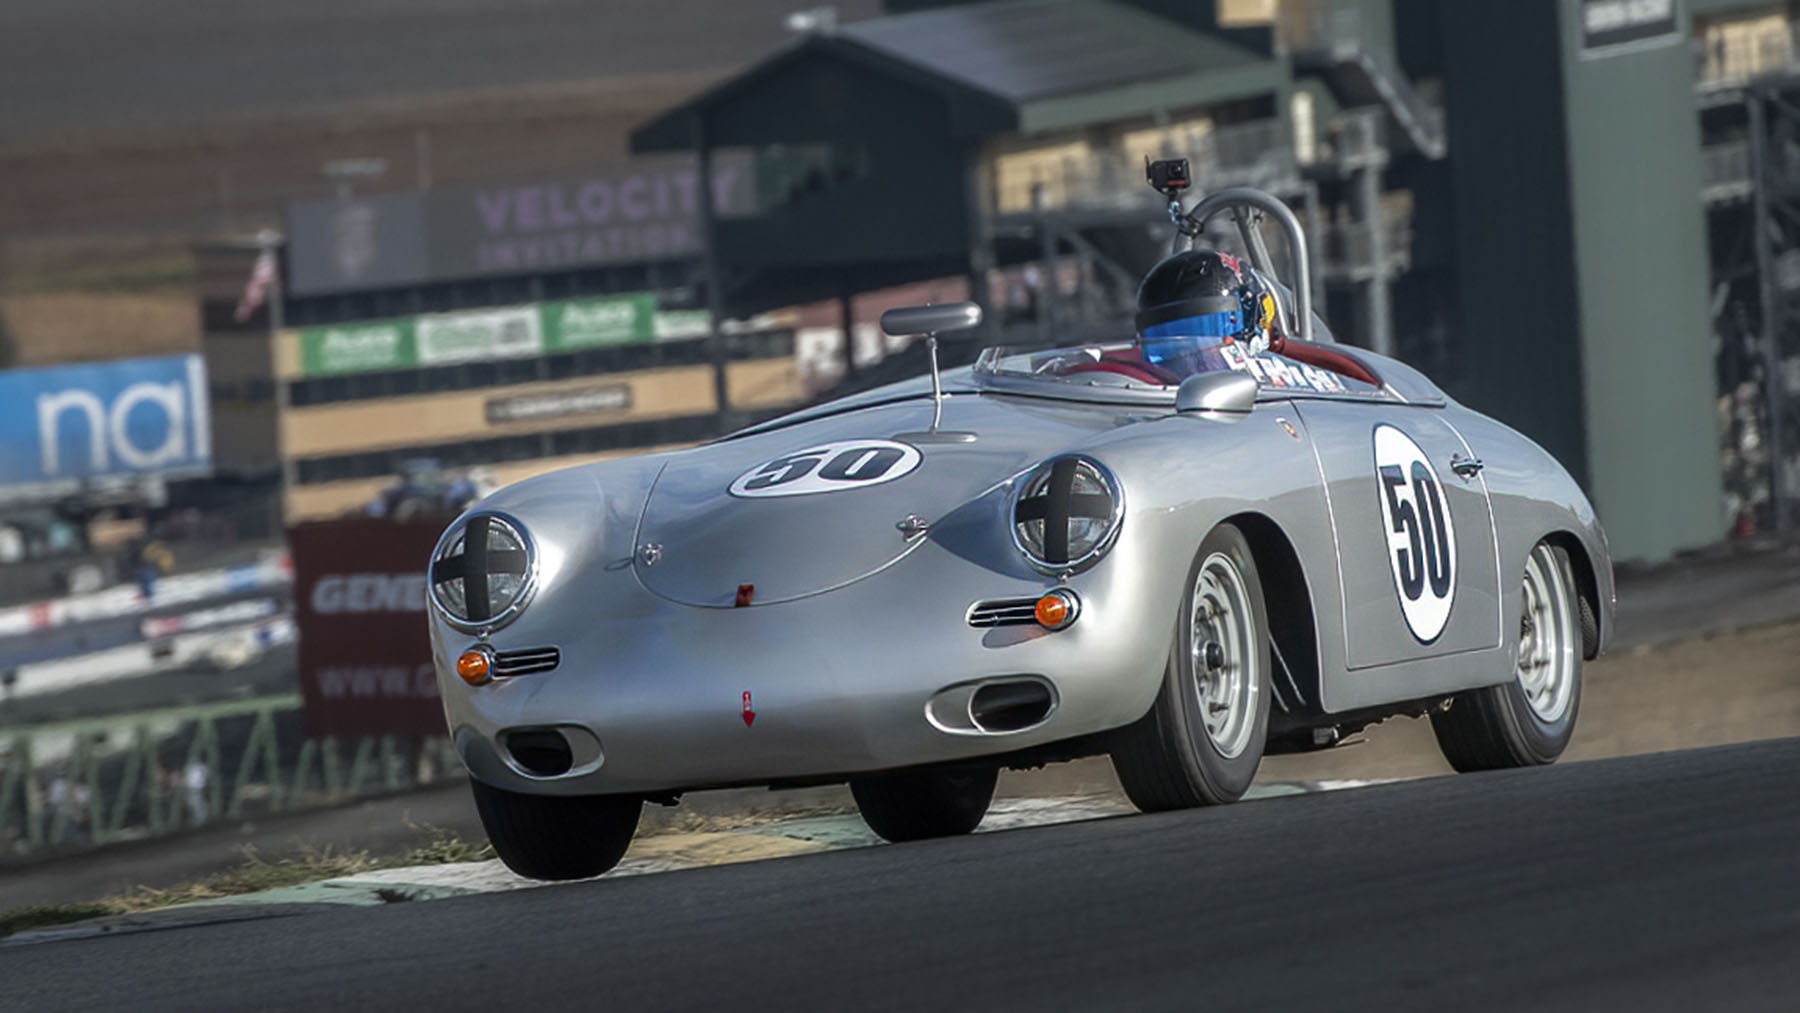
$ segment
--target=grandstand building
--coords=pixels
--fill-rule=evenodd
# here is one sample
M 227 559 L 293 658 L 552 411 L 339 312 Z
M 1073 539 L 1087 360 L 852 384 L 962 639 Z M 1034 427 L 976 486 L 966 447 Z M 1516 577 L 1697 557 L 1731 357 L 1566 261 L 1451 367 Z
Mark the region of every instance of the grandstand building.
M 1200 190 L 1255 184 L 1292 202 L 1313 235 L 1314 280 L 1338 338 L 1399 355 L 1547 446 L 1584 482 L 1606 518 L 1620 558 L 1657 558 L 1717 539 L 1738 514 L 1721 486 L 1705 237 L 1711 221 L 1718 269 L 1720 209 L 1779 199 L 1756 184 L 1754 130 L 1738 82 L 1793 65 L 1789 5 L 1728 0 L 1565 0 L 1529 5 L 1413 0 L 888 0 L 886 17 L 841 23 L 820 16 L 766 57 L 643 123 L 628 136 L 633 161 L 595 166 L 587 175 L 460 190 L 349 193 L 289 210 L 278 297 L 237 319 L 253 248 L 208 253 L 205 325 L 219 473 L 284 482 L 290 520 L 355 510 L 420 458 L 515 478 L 559 464 L 694 442 L 822 394 L 805 361 L 820 350 L 836 358 L 843 391 L 917 368 L 880 366 L 871 294 L 927 285 L 935 298 L 973 297 L 987 305 L 988 324 L 947 356 L 966 358 L 976 344 L 1071 342 L 1126 334 L 1134 282 L 1165 247 L 1165 211 L 1140 179 L 1144 156 L 1188 156 Z M 1778 472 L 1800 471 L 1771 457 L 1753 527 L 1787 524 Z M 1787 367 L 1762 357 L 1744 397 L 1760 406 L 1780 392 L 1763 380 Z M 1760 355 L 1775 301 L 1738 320 Z M 1782 247 L 1764 252 L 1759 279 L 1784 262 Z M 1700 118 L 1666 115 L 1700 95 Z

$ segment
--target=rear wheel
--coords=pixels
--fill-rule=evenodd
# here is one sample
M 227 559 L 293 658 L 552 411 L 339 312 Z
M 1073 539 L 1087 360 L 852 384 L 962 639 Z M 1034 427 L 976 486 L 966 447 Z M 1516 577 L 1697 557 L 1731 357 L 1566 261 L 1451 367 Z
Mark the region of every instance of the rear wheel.
M 985 815 L 997 784 L 998 768 L 965 768 L 952 770 L 931 769 L 902 771 L 851 780 L 850 787 L 862 818 L 875 833 L 892 843 L 972 833 Z
M 1131 801 L 1142 811 L 1168 810 L 1235 801 L 1248 790 L 1260 763 L 1267 736 L 1270 652 L 1266 606 L 1250 546 L 1240 530 L 1229 524 L 1218 527 L 1204 540 L 1189 571 L 1188 588 L 1176 620 L 1174 638 L 1161 689 L 1148 715 L 1119 732 L 1111 751 L 1115 772 Z
M 540 796 L 511 792 L 471 779 L 471 787 L 482 824 L 497 854 L 510 869 L 524 877 L 542 880 L 567 880 L 596 876 L 613 868 L 625 854 L 635 832 L 643 802 L 637 796 Z
M 1448 710 L 1431 714 L 1433 729 L 1443 754 L 1455 770 L 1465 772 L 1549 764 L 1561 755 L 1571 738 L 1580 702 L 1584 625 L 1593 621 L 1579 597 L 1566 552 L 1548 543 L 1539 543 L 1527 559 L 1521 593 L 1523 598 L 1515 679 L 1504 684 L 1457 694 Z

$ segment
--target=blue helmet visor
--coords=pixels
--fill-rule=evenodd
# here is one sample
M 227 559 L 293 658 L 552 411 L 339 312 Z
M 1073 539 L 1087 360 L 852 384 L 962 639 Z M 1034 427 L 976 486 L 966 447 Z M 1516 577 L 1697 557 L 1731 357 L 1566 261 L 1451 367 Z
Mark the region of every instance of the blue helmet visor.
M 1226 338 L 1236 337 L 1243 332 L 1243 315 L 1240 311 L 1232 310 L 1186 317 L 1144 328 L 1141 343 L 1144 357 L 1150 363 L 1160 365 L 1204 348 L 1218 345 Z

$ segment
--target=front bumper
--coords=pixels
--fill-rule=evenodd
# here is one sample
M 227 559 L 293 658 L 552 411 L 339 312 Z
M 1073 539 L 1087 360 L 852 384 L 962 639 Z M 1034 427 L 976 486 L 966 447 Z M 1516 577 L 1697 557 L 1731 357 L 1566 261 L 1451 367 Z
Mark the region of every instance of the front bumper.
M 652 595 L 626 571 L 594 574 L 609 583 L 604 594 L 583 595 L 579 584 L 538 600 L 521 618 L 492 637 L 496 650 L 557 646 L 563 658 L 557 670 L 470 687 L 455 675 L 455 657 L 475 641 L 433 619 L 431 640 L 447 719 L 461 757 L 474 777 L 499 787 L 535 794 L 638 793 L 821 778 L 1005 753 L 1119 727 L 1143 715 L 1158 690 L 1167 654 L 1176 588 L 1139 565 L 1123 543 L 1099 567 L 1059 585 L 1023 572 L 1003 575 L 927 543 L 888 569 L 840 589 L 780 604 L 724 609 L 683 606 Z M 1053 686 L 1054 708 L 1044 721 L 1020 731 L 999 733 L 947 728 L 926 714 L 933 695 L 974 680 L 1033 676 Z M 1036 595 L 1053 586 L 1072 586 L 1083 599 L 1079 621 L 1054 634 L 1029 625 L 973 629 L 966 616 L 975 601 Z M 574 768 L 558 777 L 534 777 L 508 753 L 507 735 L 554 727 L 578 742 Z

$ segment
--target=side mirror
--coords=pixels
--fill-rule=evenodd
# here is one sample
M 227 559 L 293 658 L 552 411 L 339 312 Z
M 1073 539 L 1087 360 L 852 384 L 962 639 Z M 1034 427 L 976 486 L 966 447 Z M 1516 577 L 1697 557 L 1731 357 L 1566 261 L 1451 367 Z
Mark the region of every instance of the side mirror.
M 1180 384 L 1176 397 L 1176 410 L 1180 413 L 1213 413 L 1246 414 L 1252 411 L 1259 389 L 1257 380 L 1247 373 L 1232 371 L 1221 371 L 1200 374 L 1189 377 Z
M 880 319 L 882 329 L 888 336 L 899 337 L 938 333 L 971 328 L 979 325 L 983 318 L 982 308 L 974 302 L 952 303 L 898 308 L 884 312 Z

